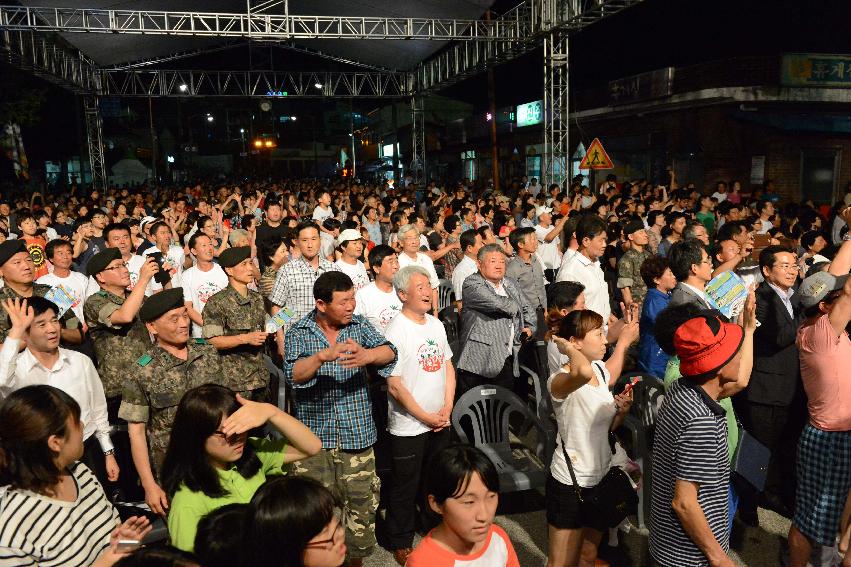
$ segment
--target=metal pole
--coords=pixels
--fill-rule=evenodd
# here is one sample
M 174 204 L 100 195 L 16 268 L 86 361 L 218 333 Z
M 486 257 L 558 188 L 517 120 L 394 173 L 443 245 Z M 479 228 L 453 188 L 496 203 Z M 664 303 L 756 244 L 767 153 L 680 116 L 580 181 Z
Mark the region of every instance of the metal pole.
M 394 135 L 393 150 L 393 172 L 394 186 L 398 187 L 399 177 L 399 146 L 398 119 L 397 104 L 395 101 L 392 106 L 392 123 L 395 136 Z
M 499 155 L 498 151 L 497 130 L 497 120 L 495 98 L 495 91 L 494 70 L 490 65 L 487 70 L 487 83 L 488 91 L 489 113 L 491 117 L 490 124 L 491 149 L 492 167 L 492 180 L 494 191 L 499 190 L 500 184 Z M 491 21 L 491 13 L 489 9 L 485 15 L 485 21 Z
M 152 148 L 151 149 L 152 171 L 154 182 L 156 183 L 158 178 L 157 171 L 157 138 L 153 120 L 152 101 L 152 97 L 148 96 L 149 106 L 149 112 L 150 128 Z
M 356 177 L 356 162 L 354 130 L 353 105 L 352 99 L 350 99 L 350 127 L 351 149 L 352 171 L 352 178 Z

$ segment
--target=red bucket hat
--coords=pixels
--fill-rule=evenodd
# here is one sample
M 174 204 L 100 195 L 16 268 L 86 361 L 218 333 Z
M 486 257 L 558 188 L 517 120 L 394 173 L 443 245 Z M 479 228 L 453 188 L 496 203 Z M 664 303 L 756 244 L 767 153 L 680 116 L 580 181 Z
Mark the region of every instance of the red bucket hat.
M 725 322 L 713 314 L 690 319 L 679 327 L 674 335 L 673 342 L 676 353 L 680 359 L 680 372 L 685 377 L 700 377 L 709 376 L 727 364 L 737 353 L 743 341 L 744 335 L 743 328 L 736 324 Z

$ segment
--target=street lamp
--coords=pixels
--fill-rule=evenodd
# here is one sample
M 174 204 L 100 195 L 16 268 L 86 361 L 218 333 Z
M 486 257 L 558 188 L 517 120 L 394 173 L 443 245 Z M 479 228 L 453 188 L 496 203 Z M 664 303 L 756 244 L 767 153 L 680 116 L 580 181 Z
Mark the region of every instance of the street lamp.
M 212 114 L 207 114 L 206 116 L 206 120 L 209 122 L 213 122 L 214 120 L 214 116 L 210 115 Z
M 318 82 L 314 84 L 314 87 L 317 89 L 322 89 L 323 85 L 320 83 Z
M 179 87 L 180 92 L 184 92 L 184 93 L 188 91 L 188 86 L 185 84 L 180 84 Z
M 292 116 L 290 117 L 292 121 L 296 121 L 297 120 L 297 116 Z

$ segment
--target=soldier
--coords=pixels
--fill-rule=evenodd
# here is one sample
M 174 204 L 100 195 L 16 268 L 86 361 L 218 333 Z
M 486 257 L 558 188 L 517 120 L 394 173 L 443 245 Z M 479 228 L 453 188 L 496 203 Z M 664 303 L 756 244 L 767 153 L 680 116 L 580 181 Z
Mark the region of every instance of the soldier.
M 247 288 L 253 277 L 253 266 L 250 246 L 226 249 L 219 257 L 219 262 L 228 277 L 228 286 L 215 294 L 208 300 L 203 313 L 203 337 L 218 350 L 222 357 L 221 363 L 226 385 L 235 391 L 249 392 L 248 397 L 255 401 L 266 401 L 269 376 L 263 357 L 265 344 L 268 334 L 265 329 L 266 317 L 262 295 Z
M 647 293 L 647 287 L 640 273 L 641 264 L 652 255 L 647 249 L 649 242 L 648 234 L 642 221 L 634 220 L 627 224 L 623 232 L 625 237 L 630 243 L 630 247 L 618 261 L 618 274 L 617 287 L 622 290 L 623 298 L 626 305 L 636 304 L 639 310 Z
M 229 386 L 222 378 L 220 358 L 215 348 L 202 339 L 189 340 L 190 320 L 184 302 L 182 288 L 174 288 L 157 293 L 146 300 L 139 311 L 139 316 L 157 342 L 137 360 L 125 384 L 118 416 L 127 421 L 133 460 L 145 493 L 145 500 L 153 512 L 164 516 L 168 508 L 167 496 L 157 482 L 155 473 L 162 464 L 178 403 L 185 391 L 208 382 Z
M 137 315 L 144 299 L 146 286 L 160 268 L 153 258 L 148 257 L 140 268 L 138 281 L 132 292 L 126 291 L 132 280 L 120 248 L 107 248 L 92 257 L 87 265 L 87 275 L 95 279 L 100 288 L 98 292 L 88 298 L 84 306 L 84 316 L 98 362 L 98 369 L 104 388 L 111 422 L 115 422 L 125 381 L 132 374 L 135 362 L 152 344 L 147 331 Z
M 0 243 L 0 275 L 3 279 L 4 286 L 0 291 L 0 300 L 32 297 L 33 295 L 44 297 L 52 288 L 47 285 L 34 283 L 35 270 L 32 258 L 23 240 L 13 239 Z M 83 339 L 82 325 L 68 305 L 68 309 L 60 317 L 61 326 L 61 346 L 80 345 Z M 11 321 L 7 315 L 3 314 L 0 318 L 0 343 L 4 341 L 11 327 Z

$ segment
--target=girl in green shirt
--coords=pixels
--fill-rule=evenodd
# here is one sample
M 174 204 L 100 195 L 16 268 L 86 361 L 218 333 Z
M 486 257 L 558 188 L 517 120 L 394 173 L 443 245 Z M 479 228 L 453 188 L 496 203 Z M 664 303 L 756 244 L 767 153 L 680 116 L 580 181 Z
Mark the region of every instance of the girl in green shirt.
M 226 504 L 248 503 L 268 476 L 286 474 L 282 465 L 314 455 L 321 449 L 321 440 L 303 424 L 271 404 L 249 401 L 221 385 L 207 384 L 188 391 L 181 400 L 176 413 L 162 471 L 163 486 L 170 499 L 168 525 L 172 546 L 192 552 L 198 523 L 205 515 Z M 268 423 L 279 430 L 284 439 L 248 438 L 247 432 Z

